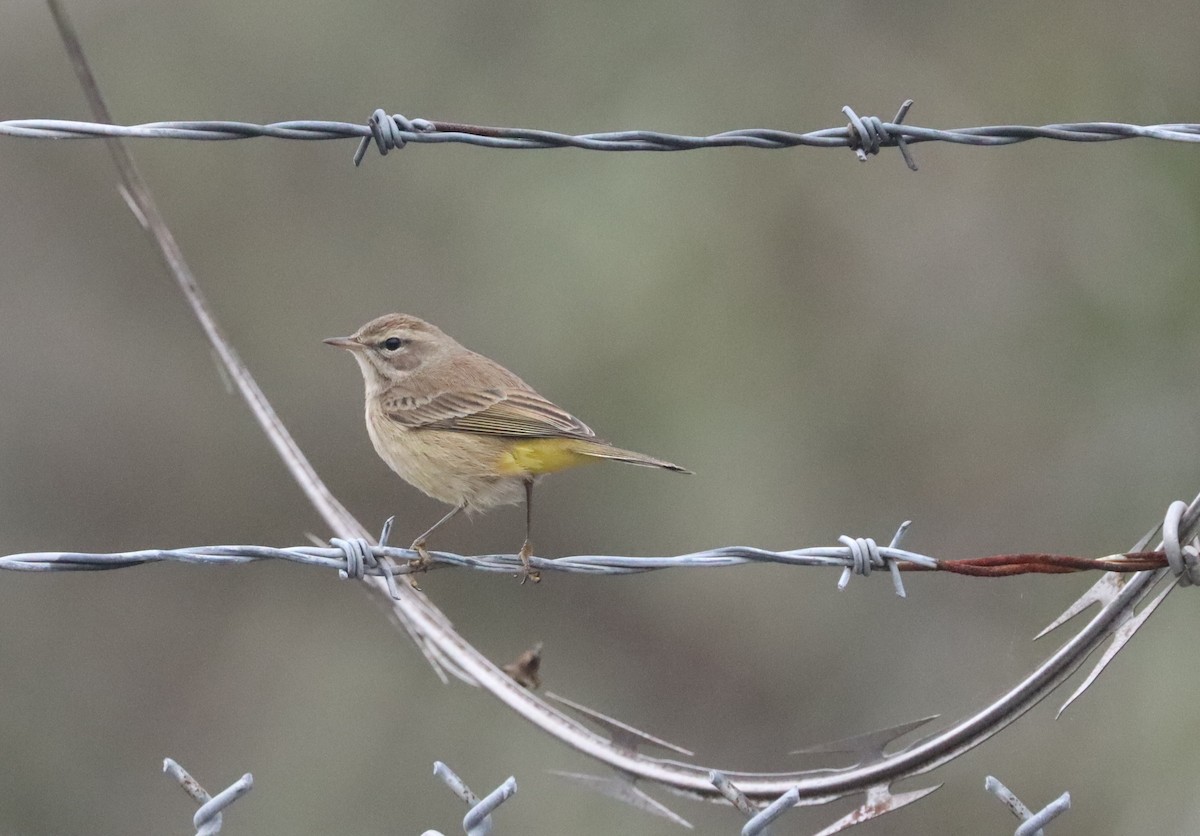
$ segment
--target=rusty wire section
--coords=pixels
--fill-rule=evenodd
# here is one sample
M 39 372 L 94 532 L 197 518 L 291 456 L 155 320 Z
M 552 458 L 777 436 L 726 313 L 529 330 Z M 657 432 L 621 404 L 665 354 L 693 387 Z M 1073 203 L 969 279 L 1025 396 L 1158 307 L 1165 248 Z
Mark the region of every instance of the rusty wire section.
M 96 122 L 37 118 L 0 121 L 0 136 L 48 139 L 132 138 L 222 141 L 263 137 L 307 141 L 359 139 L 353 162 L 359 166 L 372 144 L 383 155 L 411 144 L 463 144 L 496 149 L 546 149 L 569 148 L 597 151 L 678 151 L 731 147 L 774 149 L 801 147 L 848 148 L 864 161 L 884 148 L 897 147 L 910 170 L 918 168 L 907 146 L 926 141 L 992 147 L 1042 139 L 1072 142 L 1104 142 L 1135 138 L 1194 143 L 1200 142 L 1200 123 L 1141 125 L 1108 121 L 1041 125 L 998 125 L 945 129 L 925 128 L 902 123 L 913 102 L 906 99 L 891 122 L 874 116 L 860 117 L 849 105 L 841 109 L 850 121 L 846 125 L 800 133 L 784 130 L 757 128 L 736 129 L 703 136 L 680 135 L 651 130 L 622 130 L 581 134 L 571 134 L 535 129 L 489 126 L 416 118 L 376 110 L 365 124 L 317 120 L 296 120 L 266 124 L 231 121 L 165 121 L 126 126 Z

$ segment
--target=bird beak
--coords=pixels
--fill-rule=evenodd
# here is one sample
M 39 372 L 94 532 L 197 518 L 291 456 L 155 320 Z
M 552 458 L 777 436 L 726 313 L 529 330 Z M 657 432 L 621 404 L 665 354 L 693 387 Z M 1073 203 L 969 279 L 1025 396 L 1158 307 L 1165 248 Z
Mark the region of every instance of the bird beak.
M 325 344 L 350 350 L 359 350 L 364 346 L 352 337 L 336 337 L 322 340 Z

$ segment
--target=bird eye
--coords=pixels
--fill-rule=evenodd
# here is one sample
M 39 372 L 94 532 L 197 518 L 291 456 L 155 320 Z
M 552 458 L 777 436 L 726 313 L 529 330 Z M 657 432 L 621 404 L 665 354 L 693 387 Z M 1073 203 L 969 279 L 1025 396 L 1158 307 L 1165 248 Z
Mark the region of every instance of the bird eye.
M 388 351 L 396 351 L 408 344 L 411 341 L 397 337 L 390 337 L 382 343 L 383 348 Z

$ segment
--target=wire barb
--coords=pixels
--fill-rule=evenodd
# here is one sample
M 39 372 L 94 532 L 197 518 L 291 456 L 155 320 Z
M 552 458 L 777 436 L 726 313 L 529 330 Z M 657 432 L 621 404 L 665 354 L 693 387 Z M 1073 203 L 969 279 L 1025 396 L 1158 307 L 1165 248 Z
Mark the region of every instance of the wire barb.
M 900 568 L 895 558 L 885 556 L 873 538 L 853 538 L 842 534 L 838 539 L 849 551 L 850 563 L 844 568 L 838 583 L 838 590 L 844 590 L 853 574 L 868 576 L 874 567 L 887 567 L 891 574 L 896 594 L 903 599 L 907 596 L 900 573 Z M 888 547 L 888 551 L 894 551 L 912 523 L 910 519 L 901 524 Z
M 665 749 L 687 757 L 694 757 L 694 752 L 650 734 L 614 718 L 557 694 L 546 692 L 545 697 L 569 708 L 607 731 L 614 744 L 627 751 L 637 751 L 640 745 L 650 745 Z
M 339 569 L 339 578 L 362 580 L 370 569 L 372 574 L 382 575 L 387 585 L 390 596 L 395 600 L 400 596 L 395 583 L 393 569 L 388 558 L 380 559 L 376 553 L 377 549 L 386 549 L 388 540 L 394 520 L 394 515 L 385 521 L 377 546 L 373 546 L 366 538 L 331 538 L 329 543 L 343 552 L 346 563 L 345 569 Z
M 871 116 L 863 119 L 849 106 L 843 106 L 842 111 L 850 120 L 847 129 L 850 147 L 861 162 L 866 162 L 870 155 L 876 155 L 882 147 L 894 145 L 898 147 L 906 164 L 910 170 L 916 172 L 918 168 L 902 135 L 893 133 L 892 129 L 900 125 L 914 103 L 913 99 L 907 99 L 902 103 L 890 127 L 877 117 Z
M 200 783 L 194 778 L 179 764 L 171 758 L 165 758 L 163 767 L 163 771 L 175 779 L 185 791 L 200 807 L 193 817 L 193 825 L 196 829 L 197 836 L 213 836 L 221 831 L 223 824 L 222 812 L 238 799 L 249 792 L 253 787 L 253 776 L 247 772 L 237 781 L 215 796 L 210 796 Z
M 666 819 L 686 829 L 693 829 L 693 824 L 642 790 L 627 776 L 608 777 L 556 770 L 549 770 L 550 774 L 566 779 L 585 789 L 611 798 L 640 811 Z
M 1015 831 L 1014 836 L 1044 836 L 1043 826 L 1071 808 L 1070 792 L 1066 792 L 1035 814 L 1009 789 L 995 777 L 988 775 L 985 780 L 985 788 L 1005 804 L 1022 823 Z
M 381 108 L 375 110 L 366 123 L 371 135 L 361 139 L 352 161 L 356 167 L 360 166 L 373 140 L 381 156 L 386 156 L 391 150 L 402 149 L 407 143 L 406 136 L 421 131 L 427 132 L 434 129 L 432 123 L 422 119 L 410 120 L 400 114 L 389 115 Z
M 434 774 L 442 780 L 456 796 L 472 806 L 462 821 L 462 827 L 467 836 L 490 836 L 492 829 L 490 814 L 517 791 L 516 778 L 511 776 L 483 799 L 478 798 L 465 782 L 451 769 L 440 760 L 434 763 Z M 434 834 L 442 836 L 435 831 L 426 831 L 426 834 Z

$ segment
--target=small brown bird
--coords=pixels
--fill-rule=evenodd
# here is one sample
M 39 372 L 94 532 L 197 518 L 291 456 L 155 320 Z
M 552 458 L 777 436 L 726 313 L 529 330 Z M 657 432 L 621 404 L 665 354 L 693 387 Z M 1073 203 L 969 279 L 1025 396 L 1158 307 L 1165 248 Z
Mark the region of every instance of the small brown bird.
M 374 319 L 350 336 L 323 340 L 327 344 L 351 350 L 365 379 L 367 429 L 377 454 L 402 478 L 431 497 L 453 506 L 452 510 L 412 542 L 422 564 L 428 564 L 427 540 L 436 530 L 463 510 L 479 510 L 519 502 L 523 494 L 526 502 L 526 539 L 519 552 L 527 578 L 540 579 L 529 565 L 533 484 L 542 475 L 606 459 L 689 474 L 679 465 L 615 447 L 599 439 L 586 424 L 544 398 L 513 373 L 488 358 L 469 350 L 433 325 L 413 316 L 396 313 Z

